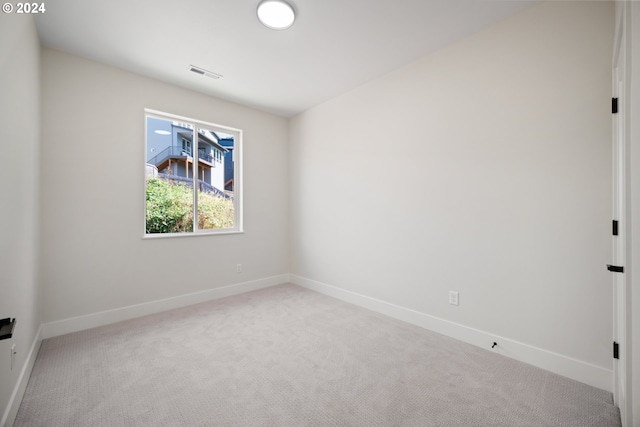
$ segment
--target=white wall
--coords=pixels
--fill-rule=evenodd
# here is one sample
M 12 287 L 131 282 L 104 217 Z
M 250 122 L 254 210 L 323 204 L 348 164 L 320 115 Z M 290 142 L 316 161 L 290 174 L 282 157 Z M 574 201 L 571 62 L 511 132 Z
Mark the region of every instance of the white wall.
M 611 366 L 612 303 L 610 275 L 604 266 L 610 261 L 611 187 L 611 65 L 614 19 L 612 2 L 549 2 L 534 6 L 513 17 L 293 118 L 290 133 L 291 242 L 292 274 L 497 335 L 608 370 Z M 398 163 L 388 176 L 379 170 L 390 155 Z M 448 290 L 460 291 L 460 307 L 448 306 Z
M 45 300 L 43 322 L 50 322 L 207 290 L 287 273 L 289 269 L 287 233 L 287 123 L 285 119 L 169 85 L 61 52 L 45 48 L 42 55 L 43 70 L 42 129 L 42 282 Z M 244 234 L 142 240 L 144 219 L 144 107 L 242 129 L 244 134 Z M 236 273 L 236 263 L 243 263 L 243 274 Z
M 20 375 L 27 363 L 29 350 L 37 340 L 40 323 L 40 293 L 37 277 L 38 231 L 38 203 L 40 112 L 40 47 L 33 20 L 29 15 L 2 14 L 0 16 L 0 158 L 2 162 L 0 169 L 0 279 L 0 318 L 17 318 L 14 336 L 10 339 L 0 341 L 0 426 L 7 418 L 12 419 L 10 404 L 13 393 L 18 393 L 12 400 L 20 402 L 21 396 L 18 385 Z M 16 345 L 16 365 L 10 370 L 10 347 Z

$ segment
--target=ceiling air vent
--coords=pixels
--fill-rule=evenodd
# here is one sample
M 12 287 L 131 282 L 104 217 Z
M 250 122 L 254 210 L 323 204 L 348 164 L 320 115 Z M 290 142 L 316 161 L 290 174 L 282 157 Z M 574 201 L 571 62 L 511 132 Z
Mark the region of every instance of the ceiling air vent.
M 189 71 L 193 72 L 197 74 L 201 75 L 215 79 L 219 79 L 223 76 L 204 69 L 191 65 L 189 67 Z

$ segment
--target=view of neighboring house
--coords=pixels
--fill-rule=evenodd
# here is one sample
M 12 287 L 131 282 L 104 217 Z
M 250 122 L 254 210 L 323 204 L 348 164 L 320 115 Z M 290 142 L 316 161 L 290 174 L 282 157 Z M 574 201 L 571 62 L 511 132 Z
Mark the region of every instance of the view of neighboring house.
M 192 184 L 193 178 L 194 145 L 193 140 L 194 129 L 191 125 L 147 116 L 147 144 L 146 151 L 147 175 L 155 175 L 161 178 Z M 194 130 L 198 136 L 198 180 L 201 191 L 211 192 L 221 196 L 233 197 L 234 168 L 233 159 L 234 137 L 209 130 L 198 128 Z
M 228 149 L 224 154 L 224 174 L 225 178 L 224 187 L 225 191 L 233 193 L 234 189 L 234 162 L 233 157 L 234 138 L 230 136 L 226 136 L 226 137 L 219 139 L 218 143 L 224 147 Z

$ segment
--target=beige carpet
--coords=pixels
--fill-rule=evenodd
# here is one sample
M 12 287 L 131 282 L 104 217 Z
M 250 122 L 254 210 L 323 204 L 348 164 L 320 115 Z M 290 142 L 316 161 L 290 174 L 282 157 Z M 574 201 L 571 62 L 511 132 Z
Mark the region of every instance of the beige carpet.
M 407 426 L 542 427 L 546 426 L 607 427 L 620 426 L 618 410 L 613 406 L 611 394 L 446 337 L 292 285 L 283 285 L 151 316 L 45 340 L 42 345 L 14 426 L 90 426 Z

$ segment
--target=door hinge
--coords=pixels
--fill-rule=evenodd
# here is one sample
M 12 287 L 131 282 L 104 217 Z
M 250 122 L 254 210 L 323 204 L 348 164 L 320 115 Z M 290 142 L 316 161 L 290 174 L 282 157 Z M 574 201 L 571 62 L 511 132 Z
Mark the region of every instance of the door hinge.
M 619 225 L 617 220 L 613 220 L 612 223 L 612 233 L 614 236 L 618 236 L 618 225 Z
M 607 265 L 607 267 L 608 271 L 620 273 L 624 273 L 624 268 L 623 266 Z
M 619 345 L 618 343 L 614 341 L 613 344 L 613 358 L 615 359 L 619 359 Z
M 612 114 L 617 114 L 618 112 L 618 98 L 612 98 Z

